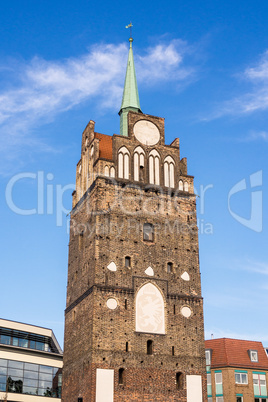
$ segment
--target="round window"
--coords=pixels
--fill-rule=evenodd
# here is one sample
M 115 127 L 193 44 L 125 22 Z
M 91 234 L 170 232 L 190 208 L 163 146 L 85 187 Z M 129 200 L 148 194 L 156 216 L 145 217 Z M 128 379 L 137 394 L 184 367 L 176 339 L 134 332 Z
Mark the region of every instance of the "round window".
M 109 298 L 106 303 L 108 308 L 113 310 L 116 309 L 117 305 L 118 305 L 117 300 L 113 298 Z

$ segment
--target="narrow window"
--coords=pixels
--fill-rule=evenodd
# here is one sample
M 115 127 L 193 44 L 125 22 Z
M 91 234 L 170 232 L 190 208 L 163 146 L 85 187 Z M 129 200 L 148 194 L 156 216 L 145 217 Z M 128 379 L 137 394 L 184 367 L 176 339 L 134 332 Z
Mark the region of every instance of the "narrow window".
M 152 355 L 153 353 L 153 342 L 152 340 L 148 340 L 147 343 L 147 355 Z
M 159 153 L 155 150 L 152 150 L 149 155 L 149 183 L 151 184 L 160 185 L 160 157 Z
M 174 168 L 174 161 L 172 157 L 169 156 L 165 158 L 164 163 L 164 183 L 166 187 L 170 187 L 173 188 L 175 187 Z
M 179 191 L 183 191 L 183 181 L 181 180 L 179 180 Z
M 76 312 L 74 309 L 72 312 L 72 320 L 75 321 L 76 316 Z
M 181 390 L 183 387 L 183 377 L 181 372 L 177 372 L 176 375 L 176 383 L 177 389 Z
M 172 356 L 176 355 L 175 354 L 175 349 L 173 345 L 172 347 Z
M 154 240 L 154 229 L 153 225 L 149 223 L 145 223 L 143 227 L 143 240 L 145 241 L 149 241 L 153 242 Z
M 124 368 L 120 368 L 119 371 L 119 385 L 123 385 L 124 383 Z
M 125 299 L 125 308 L 127 311 L 127 299 Z
M 173 310 L 174 316 L 176 313 L 176 305 L 174 303 Z
M 104 173 L 105 176 L 109 177 L 109 167 L 107 166 L 105 166 Z
M 167 271 L 168 273 L 172 273 L 173 271 L 173 263 L 172 262 L 168 262 L 167 265 Z
M 83 242 L 84 238 L 83 240 L 83 234 L 84 234 L 82 230 L 79 234 L 79 252 L 82 248 L 83 246 Z
M 129 346 L 127 341 L 126 343 L 126 352 L 130 351 L 129 350 Z
M 188 182 L 185 182 L 184 185 L 184 191 L 186 192 L 190 191 L 189 190 Z
M 115 175 L 115 169 L 116 168 L 112 167 L 110 169 L 110 177 L 113 177 L 114 179 Z
M 127 148 L 125 147 L 121 147 L 118 154 L 118 177 L 120 178 L 129 179 L 129 152 Z
M 145 158 L 144 157 L 144 151 L 140 146 L 136 148 L 134 152 L 134 180 L 137 181 L 142 181 L 143 179 L 143 173 L 142 171 L 144 167 Z
M 128 256 L 126 256 L 125 259 L 125 266 L 126 268 L 130 268 L 131 262 L 131 258 Z

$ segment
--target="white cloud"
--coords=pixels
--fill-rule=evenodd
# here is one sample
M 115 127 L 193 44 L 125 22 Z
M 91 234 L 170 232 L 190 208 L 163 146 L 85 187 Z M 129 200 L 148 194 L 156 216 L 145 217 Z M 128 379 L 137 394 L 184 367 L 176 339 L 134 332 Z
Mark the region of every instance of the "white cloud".
M 239 76 L 239 80 L 242 80 L 247 86 L 251 85 L 252 89 L 245 93 L 218 105 L 217 109 L 207 118 L 202 119 L 205 120 L 209 120 L 218 118 L 224 115 L 246 115 L 258 111 L 263 111 L 268 109 L 268 51 L 265 51 L 257 64 L 253 67 L 246 68 Z
M 268 263 L 266 262 L 261 262 L 249 260 L 248 260 L 245 262 L 240 264 L 239 266 L 241 270 L 245 270 L 249 272 L 256 273 L 263 275 L 268 275 Z
M 44 145 L 43 141 L 34 136 L 33 130 L 42 124 L 53 119 L 58 114 L 68 110 L 83 102 L 95 98 L 97 104 L 105 108 L 119 109 L 122 93 L 128 50 L 126 44 L 115 45 L 114 44 L 92 46 L 87 53 L 79 57 L 56 61 L 47 61 L 39 57 L 34 57 L 28 65 L 22 64 L 19 67 L 18 62 L 14 62 L 13 79 L 16 85 L 0 90 L 0 127 L 2 135 L 0 142 L 0 153 L 5 152 L 16 144 L 18 154 L 21 147 L 29 147 L 33 144 L 39 144 L 40 149 L 51 150 L 51 147 Z M 157 80 L 158 85 L 165 81 L 179 82 L 190 78 L 194 70 L 185 66 L 184 55 L 188 52 L 186 43 L 178 40 L 174 40 L 167 44 L 158 44 L 146 50 L 144 55 L 140 55 L 135 51 L 136 66 L 139 84 L 143 85 L 150 80 L 153 86 Z M 10 78 L 12 66 L 8 66 L 8 73 Z M 4 80 L 5 68 L 1 72 Z M 13 157 L 17 155 L 13 153 Z
M 251 142 L 257 142 L 255 141 L 264 142 L 268 142 L 268 132 L 264 131 L 255 132 L 257 131 L 251 131 L 249 134 L 244 137 L 238 138 L 237 141 L 240 142 L 246 142 L 244 143 Z

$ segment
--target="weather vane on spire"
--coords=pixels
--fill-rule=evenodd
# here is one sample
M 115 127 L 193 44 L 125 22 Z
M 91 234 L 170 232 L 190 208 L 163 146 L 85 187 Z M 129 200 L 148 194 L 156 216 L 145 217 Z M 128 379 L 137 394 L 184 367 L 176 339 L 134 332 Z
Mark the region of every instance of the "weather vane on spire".
M 130 28 L 130 38 L 132 38 L 132 29 L 133 25 L 131 21 L 130 24 L 127 25 L 126 28 Z

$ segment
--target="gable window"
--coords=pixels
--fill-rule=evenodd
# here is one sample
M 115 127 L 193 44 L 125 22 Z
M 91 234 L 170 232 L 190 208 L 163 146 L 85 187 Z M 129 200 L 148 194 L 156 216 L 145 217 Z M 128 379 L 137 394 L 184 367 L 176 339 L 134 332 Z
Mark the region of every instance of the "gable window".
M 125 147 L 121 147 L 118 153 L 118 177 L 120 178 L 129 179 L 129 152 L 127 148 Z
M 236 370 L 235 375 L 235 383 L 238 384 L 248 384 L 248 376 L 247 372 L 237 372 Z
M 211 364 L 211 350 L 206 350 L 205 353 L 206 362 L 206 366 L 210 366 Z
M 258 362 L 258 352 L 255 350 L 249 350 L 250 358 L 251 362 Z
M 148 241 L 153 242 L 154 240 L 154 227 L 153 225 L 149 223 L 145 223 L 143 226 L 143 239 L 144 241 Z
M 149 183 L 151 184 L 160 185 L 160 156 L 158 152 L 156 150 L 152 150 L 149 155 Z

